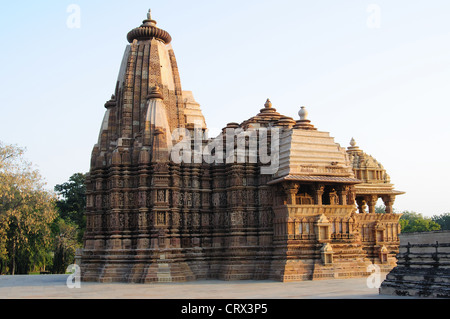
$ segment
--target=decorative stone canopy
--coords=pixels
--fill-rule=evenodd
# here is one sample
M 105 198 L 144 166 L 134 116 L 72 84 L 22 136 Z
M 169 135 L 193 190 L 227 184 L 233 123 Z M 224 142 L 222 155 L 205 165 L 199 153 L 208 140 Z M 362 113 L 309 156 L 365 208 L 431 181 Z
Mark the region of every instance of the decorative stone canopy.
M 404 194 L 405 192 L 399 191 L 394 189 L 394 185 L 391 183 L 390 178 L 383 166 L 376 159 L 359 148 L 354 138 L 350 142 L 350 147 L 347 148 L 347 153 L 356 178 L 363 182 L 355 186 L 356 200 L 360 213 L 364 212 L 367 204 L 370 213 L 374 213 L 376 204 L 379 198 L 381 198 L 385 205 L 387 213 L 392 213 L 395 196 Z
M 332 246 L 328 243 L 326 243 L 322 246 L 321 251 L 321 252 L 326 253 L 332 253 L 333 251 Z
M 319 224 L 326 224 L 326 225 L 330 224 L 330 223 L 325 214 L 321 214 L 323 215 L 320 215 L 317 219 L 316 223 Z
M 373 156 L 367 154 L 357 146 L 355 139 L 353 137 L 347 150 L 348 157 L 355 173 L 355 177 L 364 182 L 358 186 L 360 193 L 375 194 L 391 194 L 400 195 L 405 193 L 403 192 L 394 190 L 393 184 L 391 184 L 390 178 L 382 164 L 377 161 Z
M 147 19 L 144 20 L 141 26 L 132 30 L 128 33 L 127 38 L 128 42 L 131 43 L 136 39 L 141 41 L 146 40 L 150 40 L 153 38 L 160 40 L 166 44 L 169 44 L 172 40 L 170 34 L 166 31 L 157 27 L 156 26 L 157 22 L 151 18 L 151 10 L 149 10 L 147 14 Z

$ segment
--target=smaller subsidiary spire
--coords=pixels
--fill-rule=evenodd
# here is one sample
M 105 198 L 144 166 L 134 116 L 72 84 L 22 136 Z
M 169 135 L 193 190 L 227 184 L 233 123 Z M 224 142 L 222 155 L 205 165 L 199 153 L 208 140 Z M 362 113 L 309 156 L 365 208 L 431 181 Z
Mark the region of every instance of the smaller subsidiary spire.
M 163 148 L 167 149 L 172 147 L 171 133 L 165 106 L 163 100 L 163 96 L 158 86 L 152 88 L 150 93 L 147 97 L 147 112 L 145 120 L 144 137 L 143 142 L 145 146 L 152 146 L 154 150 L 156 148 Z M 156 146 L 155 141 L 159 141 Z

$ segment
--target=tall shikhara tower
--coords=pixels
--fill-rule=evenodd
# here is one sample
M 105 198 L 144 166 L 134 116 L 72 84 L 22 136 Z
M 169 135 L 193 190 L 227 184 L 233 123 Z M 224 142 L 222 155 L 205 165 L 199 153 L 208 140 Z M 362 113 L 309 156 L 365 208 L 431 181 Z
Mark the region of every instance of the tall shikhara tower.
M 102 124 L 99 139 L 92 152 L 91 169 L 87 182 L 87 225 L 83 261 L 83 279 L 88 280 L 146 282 L 156 281 L 187 280 L 194 278 L 181 248 L 181 239 L 178 226 L 180 217 L 170 213 L 169 197 L 179 190 L 179 167 L 170 166 L 168 151 L 172 145 L 171 133 L 174 129 L 196 124 L 205 129 L 206 125 L 198 104 L 194 100 L 191 92 L 182 92 L 175 54 L 170 46 L 171 38 L 169 33 L 157 27 L 149 12 L 141 26 L 129 32 L 127 38 L 130 44 L 126 48 L 120 70 L 114 95 L 105 105 L 107 110 Z M 193 176 L 198 176 L 199 172 L 192 169 Z
M 241 123 L 229 123 L 217 139 L 203 138 L 206 124 L 199 105 L 188 90 L 183 92 L 169 33 L 157 27 L 149 12 L 142 25 L 130 31 L 114 94 L 108 102 L 98 141 L 92 152 L 91 169 L 87 179 L 86 229 L 81 264 L 82 279 L 86 281 L 118 282 L 167 282 L 214 278 L 227 280 L 244 279 L 271 279 L 285 281 L 370 276 L 369 266 L 376 263 L 386 272 L 395 265 L 399 242 L 399 215 L 393 212 L 394 197 L 403 193 L 395 190 L 383 166 L 357 147 L 354 139 L 348 149 L 343 148 L 326 132 L 320 131 L 313 126 L 304 107 L 299 112 L 300 120 L 279 114 L 268 99 L 258 114 Z M 201 136 L 200 143 L 188 139 L 188 147 L 204 150 L 213 142 L 217 149 L 208 154 L 218 158 L 220 142 L 227 151 L 225 161 L 194 160 L 177 162 L 170 156 L 181 143 L 172 133 L 180 128 L 185 129 L 185 137 Z M 267 160 L 261 150 L 268 148 L 275 170 L 267 169 Z M 380 198 L 386 206 L 385 212 L 377 213 L 374 207 Z M 187 157 L 196 157 L 194 152 Z

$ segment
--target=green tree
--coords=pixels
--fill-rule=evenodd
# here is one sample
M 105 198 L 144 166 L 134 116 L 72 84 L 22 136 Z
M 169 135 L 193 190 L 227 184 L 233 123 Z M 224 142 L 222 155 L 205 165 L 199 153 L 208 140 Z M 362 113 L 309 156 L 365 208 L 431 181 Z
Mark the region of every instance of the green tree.
M 433 216 L 432 219 L 435 222 L 441 226 L 441 230 L 450 230 L 450 213 L 445 213 L 445 214 Z
M 58 199 L 56 203 L 59 215 L 58 219 L 53 223 L 52 228 L 55 240 L 54 244 L 53 273 L 64 273 L 68 265 L 73 264 L 76 249 L 82 246 L 83 237 L 86 225 L 85 212 L 86 201 L 85 174 L 77 173 L 71 176 L 68 182 L 56 185 L 54 189 L 58 195 Z
M 59 217 L 52 225 L 52 232 L 54 235 L 54 254 L 52 272 L 56 274 L 66 273 L 65 272 L 68 266 L 74 262 L 75 253 L 76 249 L 80 246 L 77 241 L 77 237 L 78 229 L 76 225 L 65 220 Z
M 27 274 L 32 267 L 44 268 L 48 261 L 50 247 L 52 242 L 50 226 L 57 215 L 54 203 L 56 197 L 45 189 L 45 183 L 37 170 L 33 169 L 32 164 L 23 158 L 24 149 L 13 145 L 6 145 L 0 141 L 0 273 Z
M 85 183 L 86 175 L 81 173 L 75 173 L 70 177 L 68 182 L 56 185 L 54 189 L 59 198 L 56 204 L 60 217 L 65 220 L 69 224 L 73 224 L 77 226 L 78 230 L 77 237 L 78 243 L 82 244 L 82 240 L 86 225 L 85 209 L 86 205 L 86 190 Z
M 386 209 L 384 205 L 377 205 L 375 208 L 375 213 L 379 214 L 383 214 L 386 213 L 385 210 Z
M 405 233 L 410 232 L 422 232 L 439 230 L 441 229 L 440 225 L 435 222 L 430 218 L 424 218 L 422 214 L 414 212 L 405 211 L 399 221 L 401 227 L 401 231 Z

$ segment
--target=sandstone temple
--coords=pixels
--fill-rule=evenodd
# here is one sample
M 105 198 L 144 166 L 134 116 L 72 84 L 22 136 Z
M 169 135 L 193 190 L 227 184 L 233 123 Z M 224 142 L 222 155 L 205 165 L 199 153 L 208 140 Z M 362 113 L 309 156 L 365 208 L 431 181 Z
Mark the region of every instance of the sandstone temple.
M 130 31 L 127 36 L 128 42 L 121 65 L 114 93 L 105 105 L 106 111 L 97 143 L 92 150 L 91 167 L 87 180 L 87 224 L 81 261 L 81 272 L 83 281 L 148 283 L 189 281 L 203 279 L 237 280 L 246 279 L 294 281 L 367 276 L 369 266 L 375 264 L 388 273 L 396 264 L 396 255 L 399 251 L 400 215 L 393 212 L 394 197 L 404 193 L 395 190 L 384 167 L 352 140 L 348 148 L 341 147 L 328 132 L 321 131 L 312 124 L 304 106 L 295 118 L 279 114 L 270 100 L 254 110 L 256 115 L 241 123 L 228 123 L 218 137 L 208 137 L 205 119 L 191 92 L 183 90 L 170 34 L 159 27 L 149 12 L 142 25 Z M 385 212 L 374 211 L 379 198 L 384 202 Z

